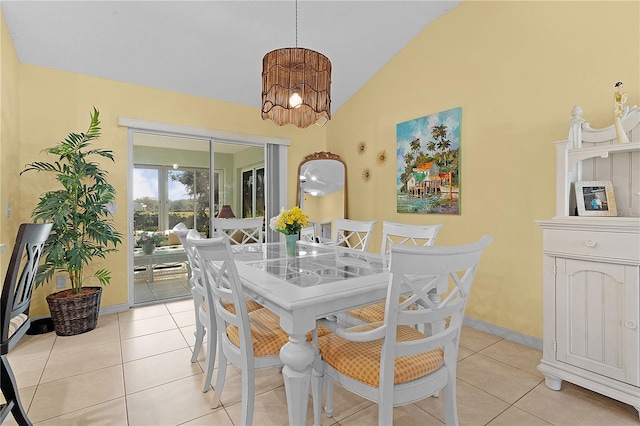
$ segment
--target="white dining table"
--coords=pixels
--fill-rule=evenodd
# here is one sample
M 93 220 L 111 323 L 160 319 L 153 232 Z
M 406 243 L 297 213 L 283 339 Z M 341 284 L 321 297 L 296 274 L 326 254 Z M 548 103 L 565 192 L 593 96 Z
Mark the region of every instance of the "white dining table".
M 313 348 L 307 341 L 306 334 L 316 328 L 316 320 L 357 307 L 386 299 L 389 274 L 379 254 L 359 252 L 330 245 L 322 245 L 298 241 L 295 257 L 287 257 L 284 243 L 264 243 L 262 249 L 234 247 L 236 263 L 246 294 L 280 316 L 280 325 L 289 335 L 289 342 L 281 348 L 280 357 L 284 365 L 282 372 L 286 391 L 289 421 L 289 425 L 305 425 L 312 365 L 315 356 Z

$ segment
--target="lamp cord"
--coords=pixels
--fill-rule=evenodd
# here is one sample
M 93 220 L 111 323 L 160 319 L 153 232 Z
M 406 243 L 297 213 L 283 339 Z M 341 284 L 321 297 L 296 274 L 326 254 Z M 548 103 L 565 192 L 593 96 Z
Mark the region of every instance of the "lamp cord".
M 296 49 L 298 46 L 298 9 L 297 5 L 298 1 L 296 0 L 295 1 L 295 37 Z

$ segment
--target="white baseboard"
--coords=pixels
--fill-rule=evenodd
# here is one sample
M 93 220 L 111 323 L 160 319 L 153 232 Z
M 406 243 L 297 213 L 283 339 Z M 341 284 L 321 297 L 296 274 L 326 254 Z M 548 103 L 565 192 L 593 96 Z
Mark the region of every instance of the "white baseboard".
M 105 315 L 116 314 L 114 313 L 124 312 L 128 311 L 130 308 L 128 304 L 121 304 L 117 305 L 112 305 L 104 307 L 101 307 L 100 310 L 99 314 L 100 316 Z
M 543 344 L 542 339 L 537 338 L 530 336 L 511 330 L 476 319 L 471 318 L 464 316 L 463 324 L 475 329 L 486 332 L 505 339 L 527 346 L 531 347 L 538 350 L 542 350 Z

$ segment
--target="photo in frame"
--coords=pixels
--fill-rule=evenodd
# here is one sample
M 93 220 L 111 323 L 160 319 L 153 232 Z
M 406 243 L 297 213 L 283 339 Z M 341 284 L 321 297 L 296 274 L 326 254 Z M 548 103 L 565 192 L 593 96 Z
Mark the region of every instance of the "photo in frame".
M 575 188 L 578 216 L 617 216 L 617 210 L 612 183 L 609 181 L 582 181 L 575 183 Z

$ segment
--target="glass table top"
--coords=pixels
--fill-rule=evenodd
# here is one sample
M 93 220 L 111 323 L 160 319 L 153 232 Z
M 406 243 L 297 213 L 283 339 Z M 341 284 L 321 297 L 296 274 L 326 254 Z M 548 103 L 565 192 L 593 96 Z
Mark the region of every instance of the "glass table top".
M 285 245 L 277 243 L 273 244 L 265 244 L 262 254 L 256 249 L 252 252 L 248 250 L 238 250 L 236 259 L 264 272 L 301 287 L 307 287 L 340 281 L 348 279 L 372 275 L 384 272 L 385 268 L 379 256 L 371 253 L 364 253 L 337 249 L 332 246 L 310 245 L 298 242 L 296 249 L 296 257 L 287 257 Z M 258 260 L 261 254 L 262 258 Z

